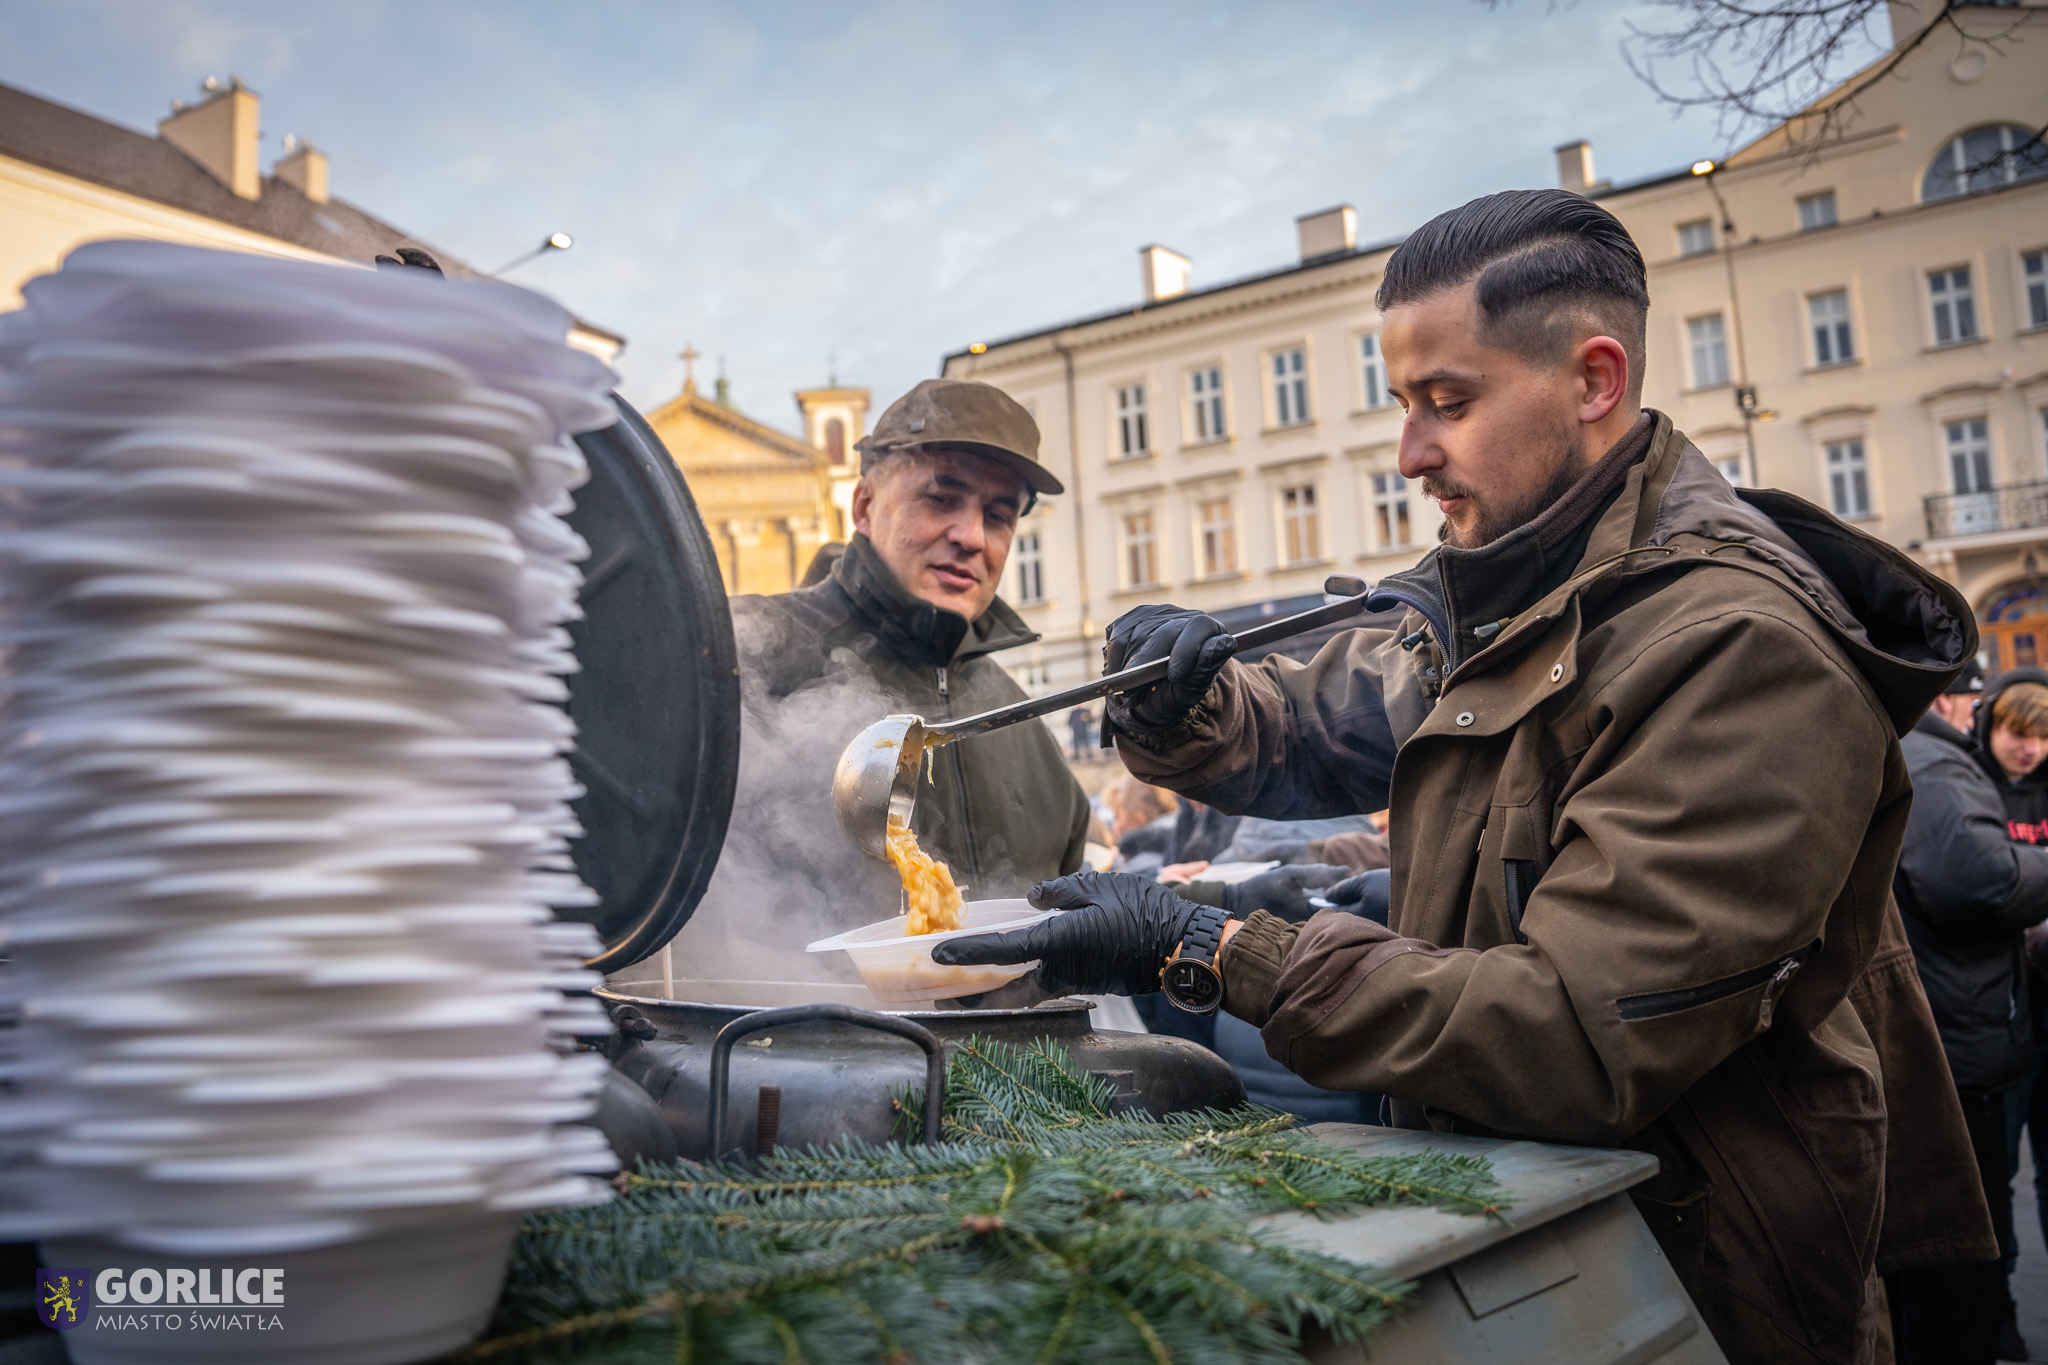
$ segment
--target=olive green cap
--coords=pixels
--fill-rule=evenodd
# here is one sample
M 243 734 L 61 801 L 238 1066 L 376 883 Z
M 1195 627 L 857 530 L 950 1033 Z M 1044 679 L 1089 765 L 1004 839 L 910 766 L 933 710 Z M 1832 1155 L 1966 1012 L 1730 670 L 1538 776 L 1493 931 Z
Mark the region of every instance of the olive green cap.
M 855 446 L 869 460 L 922 447 L 943 447 L 983 455 L 1015 471 L 1037 494 L 1056 495 L 1064 492 L 1062 483 L 1038 462 L 1039 431 L 1031 415 L 1006 393 L 992 385 L 976 381 L 939 378 L 922 381 L 883 412 L 872 431 Z

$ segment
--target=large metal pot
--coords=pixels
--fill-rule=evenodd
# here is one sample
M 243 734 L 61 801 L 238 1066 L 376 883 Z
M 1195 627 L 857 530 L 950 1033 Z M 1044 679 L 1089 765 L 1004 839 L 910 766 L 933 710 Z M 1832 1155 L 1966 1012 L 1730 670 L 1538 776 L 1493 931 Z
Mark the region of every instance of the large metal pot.
M 618 1027 L 611 1053 L 615 1068 L 645 1089 L 673 1132 L 678 1154 L 691 1159 L 763 1153 L 777 1146 L 801 1148 L 853 1136 L 877 1143 L 908 1135 L 894 1096 L 925 1085 L 929 1068 L 919 1044 L 871 1026 L 876 1012 L 844 1006 L 866 993 L 852 988 L 771 983 L 723 983 L 731 989 L 693 991 L 740 996 L 742 1004 L 664 1000 L 613 989 L 599 991 Z M 882 1018 L 909 1022 L 927 1032 L 943 1048 L 979 1036 L 1019 1046 L 1046 1038 L 1062 1045 L 1079 1066 L 1113 1083 L 1122 1107 L 1156 1114 L 1240 1105 L 1247 1095 L 1234 1070 L 1213 1052 L 1179 1038 L 1092 1028 L 1090 1002 L 1057 998 L 1030 1008 L 891 1011 Z M 785 1023 L 731 1042 L 723 1147 L 713 1144 L 714 1046 L 720 1032 L 759 1009 L 814 1001 L 841 1004 L 840 1017 Z

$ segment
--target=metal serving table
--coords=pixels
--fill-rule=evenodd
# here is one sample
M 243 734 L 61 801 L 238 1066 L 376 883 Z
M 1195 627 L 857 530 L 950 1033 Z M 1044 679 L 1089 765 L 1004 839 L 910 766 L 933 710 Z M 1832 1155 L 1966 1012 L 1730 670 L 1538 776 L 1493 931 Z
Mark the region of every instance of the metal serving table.
M 1366 1263 L 1390 1276 L 1419 1283 L 1411 1306 L 1361 1347 L 1310 1334 L 1305 1354 L 1319 1365 L 1481 1365 L 1495 1361 L 1528 1365 L 1726 1365 L 1724 1357 L 1625 1191 L 1656 1173 L 1657 1159 L 1638 1152 L 1453 1136 L 1350 1124 L 1321 1124 L 1311 1130 L 1331 1144 L 1361 1154 L 1388 1156 L 1424 1149 L 1487 1157 L 1513 1205 L 1503 1219 L 1486 1219 L 1414 1206 L 1380 1207 L 1329 1218 L 1294 1212 L 1263 1217 L 1257 1226 L 1290 1244 Z

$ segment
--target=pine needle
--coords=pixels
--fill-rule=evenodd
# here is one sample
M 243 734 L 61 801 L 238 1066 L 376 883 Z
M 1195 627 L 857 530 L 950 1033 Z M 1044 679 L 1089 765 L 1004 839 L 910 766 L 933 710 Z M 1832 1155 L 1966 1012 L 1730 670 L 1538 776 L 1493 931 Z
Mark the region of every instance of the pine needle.
M 590 1365 L 790 1365 L 794 1362 L 1046 1364 L 1122 1358 L 1182 1365 L 1298 1361 L 1301 1331 L 1312 1322 L 1343 1340 L 1362 1340 L 1403 1306 L 1408 1288 L 1341 1259 L 1286 1247 L 1249 1229 L 1255 1215 L 1293 1208 L 1326 1214 L 1396 1201 L 1497 1218 L 1507 1204 L 1485 1160 L 1430 1152 L 1363 1158 L 1323 1144 L 1284 1115 L 1256 1108 L 1154 1117 L 1114 1112 L 1115 1091 L 1047 1040 L 1016 1048 L 974 1037 L 951 1055 L 943 1120 L 948 1139 L 932 1147 L 855 1143 L 761 1158 L 753 1168 L 687 1162 L 619 1177 L 615 1202 L 530 1218 L 490 1333 L 457 1360 Z M 902 1118 L 917 1132 L 926 1096 L 910 1090 L 895 1097 Z

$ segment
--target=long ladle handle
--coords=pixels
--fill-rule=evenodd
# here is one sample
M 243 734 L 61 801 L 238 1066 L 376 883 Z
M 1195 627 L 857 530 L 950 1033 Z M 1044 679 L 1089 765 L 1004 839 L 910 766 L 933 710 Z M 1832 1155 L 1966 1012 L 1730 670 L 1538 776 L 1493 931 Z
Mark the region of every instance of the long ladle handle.
M 925 724 L 927 733 L 952 738 L 976 735 L 1026 720 L 1039 718 L 1111 694 L 1157 682 L 1165 678 L 1169 660 L 1162 659 L 1114 673 L 1073 688 L 952 721 Z M 1342 594 L 1344 599 L 1236 633 L 1238 652 L 1286 639 L 1351 617 L 1365 610 L 1370 591 L 1360 579 L 1333 575 L 1325 584 L 1325 593 Z

